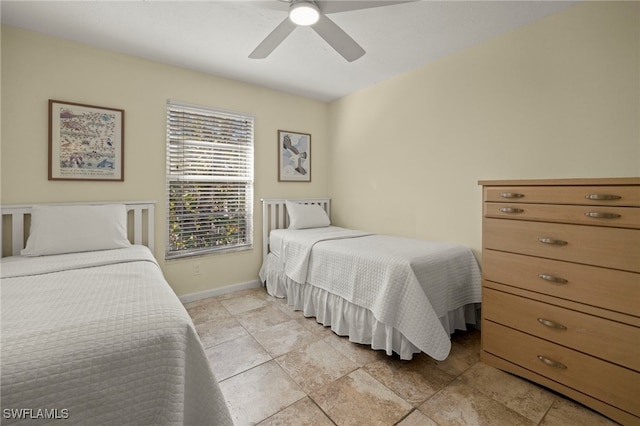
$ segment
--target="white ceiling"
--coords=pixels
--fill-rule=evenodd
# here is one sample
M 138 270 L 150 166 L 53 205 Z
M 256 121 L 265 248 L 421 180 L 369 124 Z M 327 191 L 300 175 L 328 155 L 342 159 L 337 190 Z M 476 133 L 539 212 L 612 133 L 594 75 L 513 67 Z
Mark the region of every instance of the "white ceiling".
M 265 60 L 248 59 L 248 54 L 287 16 L 288 4 L 277 0 L 247 1 L 16 1 L 2 0 L 0 14 L 2 23 L 164 63 L 256 84 L 324 101 L 329 101 L 419 67 L 571 6 L 576 1 L 418 1 L 377 8 L 330 14 L 330 18 L 356 40 L 367 52 L 363 57 L 351 63 L 347 62 L 309 27 L 299 27 Z

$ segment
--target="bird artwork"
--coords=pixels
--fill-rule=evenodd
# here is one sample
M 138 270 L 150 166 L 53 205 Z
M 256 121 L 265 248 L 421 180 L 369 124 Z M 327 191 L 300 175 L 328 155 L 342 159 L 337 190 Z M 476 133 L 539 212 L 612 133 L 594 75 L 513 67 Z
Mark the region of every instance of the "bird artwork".
M 289 158 L 290 166 L 293 166 L 293 170 L 297 173 L 303 176 L 307 174 L 307 171 L 303 165 L 304 160 L 306 160 L 308 155 L 305 151 L 301 152 L 292 142 L 291 138 L 287 133 L 283 139 L 283 147 L 289 154 Z

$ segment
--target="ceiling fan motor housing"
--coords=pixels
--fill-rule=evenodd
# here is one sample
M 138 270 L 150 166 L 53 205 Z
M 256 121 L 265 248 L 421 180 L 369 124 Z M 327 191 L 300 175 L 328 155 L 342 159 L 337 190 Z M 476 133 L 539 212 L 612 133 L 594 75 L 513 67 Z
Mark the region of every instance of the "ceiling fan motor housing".
M 317 6 L 311 1 L 303 0 L 293 1 L 289 10 L 289 19 L 294 23 L 298 25 L 307 26 L 315 24 L 319 20 L 320 12 Z

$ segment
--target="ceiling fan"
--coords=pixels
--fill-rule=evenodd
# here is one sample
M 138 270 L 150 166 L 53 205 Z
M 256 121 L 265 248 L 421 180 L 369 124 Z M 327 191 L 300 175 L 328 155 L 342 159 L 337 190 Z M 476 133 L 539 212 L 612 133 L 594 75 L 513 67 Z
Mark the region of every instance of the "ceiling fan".
M 288 37 L 297 26 L 309 26 L 333 48 L 349 62 L 353 62 L 365 54 L 365 50 L 339 26 L 326 16 L 327 14 L 357 10 L 404 3 L 409 1 L 351 0 L 347 1 L 333 0 L 280 0 L 290 4 L 288 17 L 283 20 L 254 50 L 248 57 L 254 59 L 264 59 Z

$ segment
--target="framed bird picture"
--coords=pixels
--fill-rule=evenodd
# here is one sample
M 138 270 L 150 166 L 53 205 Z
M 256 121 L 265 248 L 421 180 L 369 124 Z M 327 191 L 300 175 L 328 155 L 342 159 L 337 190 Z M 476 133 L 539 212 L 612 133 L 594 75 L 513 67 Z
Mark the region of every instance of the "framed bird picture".
M 294 132 L 290 131 L 278 130 L 278 163 L 279 171 L 278 180 L 282 182 L 311 182 L 311 134 Z

